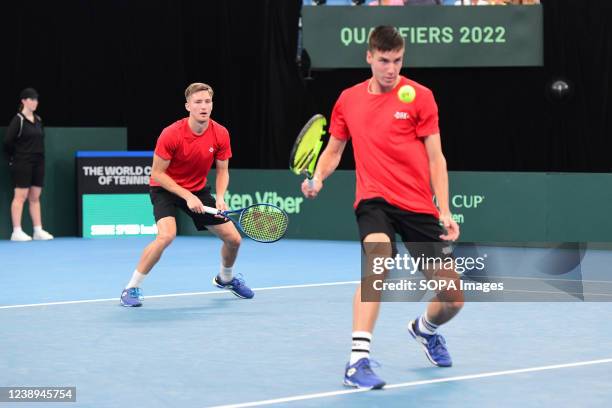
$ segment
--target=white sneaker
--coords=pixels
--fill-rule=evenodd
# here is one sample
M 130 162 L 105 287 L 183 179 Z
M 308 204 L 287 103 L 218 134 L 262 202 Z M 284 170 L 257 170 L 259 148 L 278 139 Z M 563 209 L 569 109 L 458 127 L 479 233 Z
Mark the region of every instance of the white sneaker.
M 54 239 L 53 235 L 44 230 L 42 230 L 34 232 L 33 237 L 34 240 L 50 240 Z
M 18 231 L 14 231 L 11 236 L 11 241 L 21 242 L 30 241 L 32 240 L 32 237 L 27 234 L 22 230 Z

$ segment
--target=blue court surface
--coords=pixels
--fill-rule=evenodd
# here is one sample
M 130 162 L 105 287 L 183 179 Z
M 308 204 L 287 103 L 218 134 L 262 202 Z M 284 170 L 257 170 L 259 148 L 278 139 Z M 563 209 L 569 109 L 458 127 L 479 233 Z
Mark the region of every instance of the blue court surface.
M 133 406 L 146 407 L 275 406 L 302 407 L 407 407 L 411 406 L 472 407 L 609 407 L 612 400 L 612 302 L 504 303 L 467 303 L 463 311 L 442 329 L 454 360 L 453 368 L 434 368 L 405 329 L 408 321 L 424 311 L 425 303 L 384 303 L 373 340 L 372 357 L 383 365 L 375 371 L 389 384 L 384 390 L 362 392 L 342 387 L 341 380 L 350 349 L 352 297 L 359 277 L 360 245 L 354 242 L 284 240 L 268 246 L 245 240 L 235 268 L 257 292 L 253 300 L 241 300 L 210 285 L 219 268 L 219 241 L 206 237 L 178 237 L 144 283 L 145 305 L 134 309 L 120 307 L 118 298 L 149 238 L 128 238 L 119 240 L 62 238 L 50 242 L 0 243 L 0 386 L 76 386 L 77 403 L 0 403 L 0 406 L 107 407 Z

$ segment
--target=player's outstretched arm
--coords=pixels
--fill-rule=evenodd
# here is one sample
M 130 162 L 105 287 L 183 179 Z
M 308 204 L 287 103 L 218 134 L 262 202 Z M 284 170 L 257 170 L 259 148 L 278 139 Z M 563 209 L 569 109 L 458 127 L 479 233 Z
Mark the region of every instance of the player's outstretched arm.
M 323 186 L 323 180 L 330 176 L 337 167 L 339 163 L 346 145 L 347 141 L 339 139 L 331 135 L 327 145 L 320 157 L 312 180 L 312 187 L 309 186 L 308 180 L 304 180 L 301 187 L 303 193 L 306 198 L 315 198 Z
M 460 233 L 458 224 L 453 220 L 449 205 L 449 187 L 446 160 L 442 152 L 440 134 L 438 133 L 426 137 L 424 141 L 429 161 L 429 166 L 432 188 L 437 200 L 440 213 L 440 220 L 446 229 L 447 233 L 439 237 L 443 239 L 453 241 L 457 239 Z

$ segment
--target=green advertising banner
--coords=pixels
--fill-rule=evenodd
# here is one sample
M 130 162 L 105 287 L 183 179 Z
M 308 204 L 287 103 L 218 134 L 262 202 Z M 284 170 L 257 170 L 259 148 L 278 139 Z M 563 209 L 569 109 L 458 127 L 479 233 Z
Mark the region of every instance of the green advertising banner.
M 612 217 L 606 216 L 612 197 L 612 174 L 505 173 L 501 172 L 449 172 L 451 212 L 461 228 L 461 242 L 612 242 Z M 353 208 L 355 192 L 355 171 L 337 171 L 325 181 L 324 188 L 315 200 L 305 199 L 300 190 L 301 179 L 287 170 L 268 170 L 230 169 L 230 184 L 224 198 L 230 208 L 237 209 L 256 203 L 269 203 L 284 209 L 290 218 L 287 238 L 330 240 L 358 240 L 358 234 Z M 125 193 L 113 190 L 87 193 L 83 194 L 83 237 L 118 237 L 155 234 L 156 230 L 152 214 L 152 206 L 144 184 L 139 192 Z M 182 235 L 199 235 L 190 218 L 178 211 L 178 233 Z M 134 158 L 112 158 L 116 167 Z M 214 170 L 207 181 L 214 191 L 215 175 Z
M 405 67 L 485 67 L 514 66 L 543 66 L 543 14 L 541 5 L 524 6 L 439 7 L 352 7 L 348 6 L 326 7 L 303 7 L 302 16 L 304 47 L 310 56 L 312 68 L 366 68 L 365 55 L 369 33 L 376 25 L 394 25 L 406 40 Z
M 547 235 L 559 241 L 573 241 L 578 240 L 608 242 L 612 241 L 612 216 L 610 216 L 610 203 L 612 203 L 612 174 L 558 173 L 550 176 L 547 185 L 547 193 L 550 211 L 547 215 Z
M 300 189 L 300 185 L 303 179 L 296 176 L 288 170 L 258 170 L 230 169 L 230 184 L 224 198 L 230 208 L 240 208 L 255 203 L 268 203 L 278 206 L 287 212 L 289 217 L 289 223 L 287 237 L 294 238 L 317 239 L 351 240 L 359 239 L 352 206 L 355 194 L 355 177 L 353 171 L 339 171 L 326 181 L 325 188 L 316 200 L 305 199 Z M 195 234 L 196 230 L 188 217 L 182 215 L 179 219 L 179 233 L 184 234 Z M 209 184 L 214 188 L 214 171 L 209 180 Z
M 549 177 L 546 173 L 456 172 L 449 172 L 449 183 L 451 212 L 461 228 L 461 241 L 494 241 L 503 242 L 546 241 L 546 232 L 547 212 L 552 209 L 548 204 L 546 188 Z
M 608 205 L 612 200 L 612 174 L 507 173 L 503 172 L 450 172 L 450 205 L 455 219 L 461 227 L 461 242 L 556 242 L 560 241 L 581 242 L 591 241 L 612 242 L 612 217 L 605 217 Z M 346 240 L 358 240 L 358 234 L 353 209 L 355 190 L 355 171 L 336 171 L 325 183 L 324 189 L 316 200 L 304 199 L 299 188 L 301 180 L 288 171 L 274 170 L 239 170 L 231 170 L 230 187 L 224 199 L 233 209 L 256 202 L 266 202 L 279 206 L 289 213 L 289 228 L 287 236 L 293 238 Z M 179 221 L 180 233 L 189 235 L 197 233 L 186 215 Z M 214 186 L 213 174 L 209 183 Z

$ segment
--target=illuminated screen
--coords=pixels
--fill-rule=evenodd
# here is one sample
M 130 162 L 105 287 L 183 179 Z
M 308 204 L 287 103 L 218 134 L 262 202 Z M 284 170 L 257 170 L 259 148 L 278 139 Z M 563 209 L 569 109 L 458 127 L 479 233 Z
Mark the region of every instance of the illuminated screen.
M 83 221 L 82 232 L 82 237 L 111 237 L 155 235 L 157 230 L 153 214 L 152 205 L 148 194 L 84 194 L 82 198 Z

